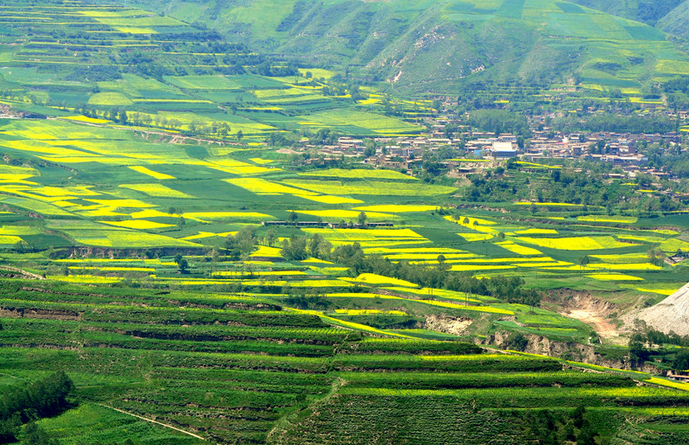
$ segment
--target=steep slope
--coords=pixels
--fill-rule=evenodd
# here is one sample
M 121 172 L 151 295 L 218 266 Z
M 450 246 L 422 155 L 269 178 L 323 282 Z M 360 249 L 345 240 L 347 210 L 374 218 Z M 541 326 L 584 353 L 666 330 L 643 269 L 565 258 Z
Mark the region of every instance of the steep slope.
M 141 4 L 189 22 L 198 22 L 217 30 L 232 40 L 250 41 L 265 51 L 349 70 L 373 80 L 387 80 L 398 89 L 409 92 L 436 92 L 457 93 L 460 88 L 473 88 L 477 84 L 517 83 L 535 86 L 586 83 L 598 86 L 620 88 L 637 88 L 685 71 L 684 62 L 689 66 L 689 58 L 668 41 L 667 35 L 649 26 L 572 3 L 553 0 L 443 0 L 415 2 L 400 0 L 366 2 L 350 0 L 283 0 L 276 6 L 264 0 L 248 0 L 224 2 L 209 0 L 194 2 L 187 0 L 140 0 Z M 627 15 L 652 22 L 676 4 L 677 0 L 667 0 L 650 9 L 645 1 L 633 2 L 637 9 L 651 16 Z M 607 2 L 583 0 L 594 6 L 606 9 Z
M 682 37 L 689 37 L 689 1 L 685 1 L 673 9 L 656 24 L 658 28 L 666 32 L 675 34 Z
M 689 335 L 689 283 L 659 303 L 652 307 L 644 310 L 634 317 L 645 321 L 647 324 L 655 329 L 668 333 L 672 331 L 680 335 Z
M 639 21 L 653 26 L 663 17 L 685 0 L 572 0 L 574 3 L 604 12 L 633 20 Z

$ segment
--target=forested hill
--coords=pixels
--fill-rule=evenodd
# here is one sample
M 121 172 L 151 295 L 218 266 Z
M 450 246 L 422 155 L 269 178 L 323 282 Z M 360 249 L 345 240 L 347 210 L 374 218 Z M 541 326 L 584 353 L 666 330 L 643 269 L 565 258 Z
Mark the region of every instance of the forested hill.
M 345 68 L 373 81 L 387 81 L 403 92 L 441 92 L 455 94 L 461 86 L 517 82 L 524 87 L 559 84 L 563 86 L 585 82 L 625 88 L 645 87 L 688 71 L 689 57 L 672 43 L 669 36 L 660 30 L 629 18 L 652 23 L 663 21 L 669 29 L 681 25 L 662 18 L 677 6 L 678 0 L 664 0 L 650 3 L 645 0 L 627 1 L 627 7 L 603 0 L 579 0 L 584 6 L 568 2 L 549 0 L 428 0 L 422 1 L 286 0 L 278 2 L 263 0 L 224 1 L 206 0 L 139 0 L 139 6 L 215 29 L 233 41 L 249 41 L 262 51 L 299 58 L 311 64 L 317 62 L 323 66 Z M 586 6 L 599 8 L 619 15 L 611 15 Z

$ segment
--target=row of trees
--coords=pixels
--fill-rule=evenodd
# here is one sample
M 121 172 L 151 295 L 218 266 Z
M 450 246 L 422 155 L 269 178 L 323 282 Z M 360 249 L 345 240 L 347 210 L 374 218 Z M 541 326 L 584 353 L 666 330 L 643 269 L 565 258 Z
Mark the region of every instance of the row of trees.
M 494 277 L 490 280 L 479 280 L 470 273 L 450 273 L 450 268 L 443 255 L 439 255 L 437 265 L 426 267 L 402 261 L 394 263 L 381 255 L 366 255 L 359 243 L 340 245 L 333 249 L 332 245 L 319 234 L 301 237 L 294 235 L 289 239 L 284 241 L 281 253 L 288 260 L 304 260 L 310 256 L 346 265 L 354 277 L 362 273 L 373 273 L 409 281 L 424 287 L 443 288 L 455 291 L 496 297 L 512 303 L 526 304 L 532 306 L 538 306 L 542 298 L 541 292 L 524 288 L 525 281 L 517 277 Z

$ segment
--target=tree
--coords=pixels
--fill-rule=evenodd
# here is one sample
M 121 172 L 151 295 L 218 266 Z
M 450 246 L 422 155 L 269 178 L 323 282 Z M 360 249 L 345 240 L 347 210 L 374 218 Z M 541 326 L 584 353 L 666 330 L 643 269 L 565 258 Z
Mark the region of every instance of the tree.
M 306 237 L 297 237 L 296 235 L 292 235 L 290 238 L 283 241 L 283 246 L 281 250 L 281 254 L 285 259 L 290 260 L 302 261 L 308 258 Z
M 188 273 L 189 265 L 188 261 L 184 258 L 180 258 L 179 261 L 176 261 L 180 273 L 184 274 Z
M 313 257 L 323 259 L 329 256 L 332 249 L 331 243 L 326 240 L 322 235 L 317 233 L 312 235 L 312 236 L 308 242 L 307 249 L 309 254 Z
M 243 131 L 239 130 L 236 135 L 237 140 L 240 141 L 241 141 L 244 136 L 244 135 Z
M 127 124 L 128 120 L 127 113 L 124 109 L 121 109 L 117 115 L 117 121 L 122 124 Z
M 358 218 L 358 223 L 360 226 L 364 226 L 366 225 L 367 217 L 366 213 L 362 211 L 362 212 L 359 213 Z
M 29 445 L 59 445 L 59 442 L 55 439 L 51 438 L 43 429 L 34 422 L 31 422 L 25 426 L 25 437 L 22 443 Z
M 590 261 L 590 259 L 587 254 L 579 259 L 580 268 L 583 270 L 585 268 L 586 268 Z
M 374 140 L 370 139 L 366 139 L 365 141 L 365 145 L 364 156 L 368 158 L 368 157 L 372 157 L 375 156 L 376 152 L 376 145 Z
M 267 231 L 265 238 L 265 242 L 269 247 L 273 247 L 277 241 L 278 239 L 276 230 L 272 228 Z
M 186 223 L 185 219 L 181 214 L 178 219 L 176 224 L 178 230 L 182 230 Z
M 33 250 L 32 246 L 26 241 L 24 240 L 20 240 L 15 243 L 14 248 L 17 253 L 24 253 L 29 252 Z
M 298 215 L 296 212 L 292 211 L 289 215 L 288 220 L 292 223 L 296 225 L 296 223 L 298 219 Z

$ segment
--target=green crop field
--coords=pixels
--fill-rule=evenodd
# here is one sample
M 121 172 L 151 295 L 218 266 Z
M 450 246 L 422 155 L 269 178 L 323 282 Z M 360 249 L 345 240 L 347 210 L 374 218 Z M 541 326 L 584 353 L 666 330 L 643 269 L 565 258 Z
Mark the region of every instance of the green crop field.
M 48 434 L 65 444 L 101 441 L 116 442 L 132 437 L 138 443 L 199 443 L 205 441 L 260 443 L 303 443 L 305 436 L 324 444 L 365 440 L 369 431 L 396 438 L 404 427 L 405 436 L 424 437 L 430 443 L 458 442 L 479 443 L 490 435 L 501 438 L 495 443 L 511 443 L 517 437 L 539 437 L 528 425 L 531 417 L 547 406 L 555 409 L 557 422 L 548 428 L 557 432 L 575 407 L 587 406 L 585 417 L 603 438 L 611 439 L 629 434 L 624 420 L 634 418 L 634 425 L 644 425 L 653 411 L 653 425 L 666 426 L 672 440 L 682 440 L 682 429 L 669 429 L 681 416 L 688 394 L 656 386 L 638 387 L 630 376 L 563 370 L 563 364 L 550 358 L 484 353 L 474 345 L 458 342 L 372 338 L 365 333 L 329 327 L 328 318 L 280 310 L 279 299 L 176 292 L 156 296 L 149 291 L 86 287 L 36 282 L 1 302 L 4 311 L 19 315 L 3 319 L 0 385 L 5 388 L 19 387 L 56 371 L 65 370 L 75 384 L 74 396 L 79 403 L 60 415 L 37 422 Z M 492 426 L 478 432 L 468 426 L 476 422 L 489 422 Z M 549 323 L 550 319 L 540 314 L 529 322 Z M 367 421 L 365 429 L 360 422 L 362 405 Z M 1 287 L 15 286 L 12 281 L 2 281 Z M 635 380 L 649 379 L 645 374 L 637 373 Z M 30 347 L 38 341 L 42 348 Z

